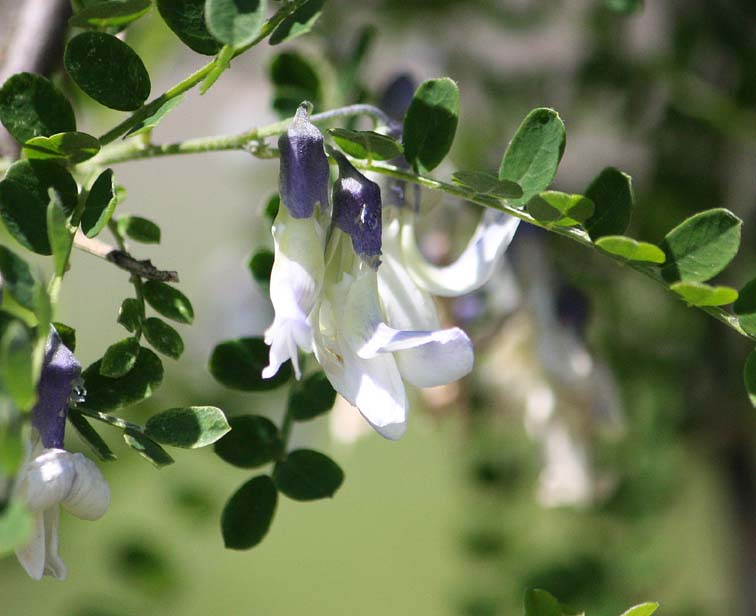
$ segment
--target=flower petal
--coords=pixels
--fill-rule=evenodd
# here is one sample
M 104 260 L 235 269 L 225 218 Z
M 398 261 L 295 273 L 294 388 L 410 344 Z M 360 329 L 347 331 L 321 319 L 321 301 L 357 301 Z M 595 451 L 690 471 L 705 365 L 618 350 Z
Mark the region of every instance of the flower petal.
M 96 520 L 103 516 L 110 505 L 111 495 L 109 485 L 96 464 L 80 453 L 72 454 L 72 460 L 75 470 L 75 478 L 68 494 L 60 503 L 70 512 L 81 519 L 90 520 Z
M 316 356 L 330 382 L 340 395 L 358 409 L 372 427 L 387 439 L 395 440 L 401 437 L 406 429 L 408 403 L 402 379 L 392 354 L 383 354 L 371 359 L 361 359 L 344 341 L 339 329 L 333 327 L 334 312 L 330 302 L 324 301 L 317 316 L 319 324 L 314 333 L 314 348 Z
M 43 511 L 39 511 L 34 516 L 34 526 L 31 539 L 27 544 L 20 548 L 17 548 L 15 553 L 20 563 L 30 577 L 35 580 L 40 580 L 44 574 L 45 566 L 45 524 Z
M 58 552 L 59 538 L 58 534 L 59 530 L 60 508 L 55 506 L 44 512 L 45 542 L 45 554 L 44 573 L 56 579 L 63 580 L 67 577 L 67 569 L 65 564 L 60 557 Z
M 72 459 L 72 454 L 64 450 L 58 449 L 44 449 L 41 454 L 32 459 L 26 467 L 19 481 L 18 490 L 19 496 L 32 513 L 41 512 L 59 503 L 68 496 L 75 479 L 76 473 Z
M 275 257 L 270 279 L 270 296 L 275 312 L 274 322 L 265 333 L 265 342 L 271 346 L 269 365 L 263 371 L 263 378 L 272 378 L 286 360 L 292 359 L 297 379 L 301 376 L 297 355 L 297 346 L 309 353 L 312 343 L 312 334 L 307 318 L 317 300 L 321 290 L 324 273 L 323 233 L 315 219 L 296 219 L 290 216 L 286 208 L 280 208 L 273 229 L 275 245 Z
M 450 297 L 466 294 L 477 289 L 486 283 L 492 275 L 499 259 L 509 245 L 519 225 L 519 219 L 499 211 L 488 209 L 484 213 L 476 230 L 464 251 L 456 261 L 448 266 L 438 267 L 428 262 L 419 250 L 415 236 L 414 226 L 410 221 L 410 216 L 406 216 L 402 231 L 402 249 L 405 263 L 410 273 L 418 284 L 435 295 Z

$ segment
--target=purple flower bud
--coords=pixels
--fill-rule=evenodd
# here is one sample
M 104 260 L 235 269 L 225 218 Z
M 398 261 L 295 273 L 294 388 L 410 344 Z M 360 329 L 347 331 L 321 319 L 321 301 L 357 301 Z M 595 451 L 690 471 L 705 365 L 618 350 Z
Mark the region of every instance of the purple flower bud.
M 382 223 L 382 208 L 380 187 L 357 171 L 341 153 L 333 152 L 339 167 L 339 176 L 333 187 L 333 223 L 351 237 L 354 251 L 373 269 L 377 269 L 380 264 Z
M 417 85 L 415 81 L 409 74 L 401 73 L 394 78 L 385 88 L 380 99 L 380 108 L 394 119 L 401 122 L 405 115 L 414 95 Z
M 323 146 L 323 135 L 309 120 L 310 103 L 301 103 L 293 120 L 286 133 L 279 138 L 278 144 L 280 151 L 280 165 L 279 188 L 281 200 L 294 218 L 307 218 L 313 215 L 316 203 L 324 210 L 328 208 L 328 200 L 329 164 Z
M 48 337 L 38 389 L 38 402 L 32 410 L 32 424 L 38 431 L 45 448 L 62 448 L 63 444 L 68 407 L 75 386 L 81 375 L 81 366 L 73 354 L 63 343 L 57 332 L 53 329 Z

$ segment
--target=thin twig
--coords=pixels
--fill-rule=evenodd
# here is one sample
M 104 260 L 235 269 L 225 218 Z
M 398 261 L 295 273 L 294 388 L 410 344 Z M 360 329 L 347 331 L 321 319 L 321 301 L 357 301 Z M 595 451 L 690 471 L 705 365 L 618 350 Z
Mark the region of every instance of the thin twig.
M 73 243 L 76 248 L 103 259 L 132 274 L 142 278 L 164 282 L 170 282 L 175 283 L 179 282 L 179 277 L 176 271 L 157 269 L 149 259 L 141 260 L 135 258 L 126 251 L 114 247 L 98 239 L 91 239 L 78 232 Z

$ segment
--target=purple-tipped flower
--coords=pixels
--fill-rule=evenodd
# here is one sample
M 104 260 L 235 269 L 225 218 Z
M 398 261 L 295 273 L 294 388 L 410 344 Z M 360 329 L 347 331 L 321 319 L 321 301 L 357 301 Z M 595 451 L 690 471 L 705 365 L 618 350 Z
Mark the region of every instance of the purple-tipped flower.
M 44 361 L 38 387 L 38 401 L 32 411 L 32 424 L 39 433 L 44 448 L 62 448 L 69 402 L 81 375 L 81 366 L 73 354 L 63 343 L 57 332 L 52 329 L 47 341 Z
M 333 187 L 333 223 L 351 237 L 354 251 L 373 269 L 377 269 L 380 264 L 382 224 L 382 208 L 380 187 L 360 173 L 340 153 L 334 152 L 339 168 L 339 176 Z
M 323 211 L 328 208 L 329 165 L 323 146 L 323 135 L 309 120 L 311 104 L 306 102 L 300 105 L 288 130 L 279 138 L 280 164 L 279 189 L 282 203 L 286 206 L 293 218 L 310 218 L 318 204 Z

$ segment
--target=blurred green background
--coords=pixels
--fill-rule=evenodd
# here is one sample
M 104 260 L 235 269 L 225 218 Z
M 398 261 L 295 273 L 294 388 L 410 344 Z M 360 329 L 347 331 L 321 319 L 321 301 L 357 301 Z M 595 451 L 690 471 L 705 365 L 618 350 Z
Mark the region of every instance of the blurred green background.
M 748 615 L 756 614 L 756 494 L 753 411 L 741 386 L 741 369 L 749 346 L 705 315 L 687 309 L 652 283 L 562 239 L 539 240 L 544 272 L 586 295 L 591 309 L 582 346 L 613 375 L 625 427 L 620 437 L 604 438 L 581 403 L 575 404 L 593 465 L 612 477 L 599 496 L 576 507 L 545 508 L 536 497 L 542 450 L 523 425 L 524 411 L 505 385 L 531 368 L 533 354 L 506 351 L 513 332 L 534 318 L 525 302 L 516 314 L 502 314 L 503 334 L 487 335 L 486 318 L 469 322 L 470 333 L 491 339 L 480 345 L 476 375 L 443 396 L 415 396 L 409 433 L 396 444 L 372 434 L 350 445 L 333 441 L 325 418 L 295 427 L 294 442 L 323 448 L 343 466 L 347 479 L 333 501 L 297 504 L 282 498 L 271 532 L 261 546 L 245 554 L 223 550 L 218 520 L 225 499 L 250 475 L 222 463 L 211 451 L 177 452 L 175 465 L 157 472 L 102 429 L 121 459 L 103 469 L 114 491 L 110 513 L 94 524 L 63 516 L 60 551 L 70 570 L 67 582 L 29 580 L 13 558 L 0 562 L 0 615 L 97 616 L 180 614 L 464 614 L 472 616 L 519 613 L 526 587 L 540 586 L 588 614 L 611 616 L 642 600 L 660 600 L 663 616 Z M 636 207 L 629 235 L 655 243 L 684 217 L 710 207 L 727 207 L 745 221 L 742 252 L 720 280 L 739 288 L 756 273 L 756 7 L 748 0 L 681 0 L 652 4 L 628 15 L 615 9 L 624 2 L 377 0 L 359 3 L 331 0 L 315 32 L 284 48 L 302 53 L 320 77 L 321 108 L 376 98 L 398 72 L 422 79 L 448 74 L 460 83 L 463 114 L 451 159 L 457 168 L 496 167 L 510 136 L 530 108 L 554 106 L 567 124 L 567 149 L 554 187 L 580 193 L 606 164 L 633 175 Z M 163 226 L 162 245 L 134 250 L 160 267 L 179 269 L 182 289 L 194 302 L 198 319 L 184 330 L 187 354 L 171 365 L 157 398 L 128 414 L 135 422 L 168 405 L 216 403 L 230 413 L 262 413 L 279 418 L 283 397 L 232 394 L 213 382 L 204 368 L 210 351 L 220 339 L 263 332 L 272 310 L 249 276 L 244 260 L 258 246 L 271 246 L 263 205 L 276 187 L 276 165 L 236 152 L 132 163 L 115 168 L 129 194 L 120 211 L 147 216 Z M 240 58 L 205 97 L 192 92 L 155 132 L 159 142 L 238 132 L 276 119 L 268 70 L 278 50 L 264 45 Z M 87 255 L 77 253 L 63 287 L 61 320 L 78 328 L 77 353 L 85 366 L 122 335 L 115 321 L 120 300 L 131 294 L 126 275 Z M 154 14 L 128 32 L 153 77 L 153 94 L 163 91 L 205 61 L 181 46 Z M 99 112 L 79 93 L 81 129 L 97 134 L 113 124 L 119 114 Z M 472 218 L 474 209 L 452 201 L 436 207 L 437 224 L 449 230 L 471 227 L 449 222 L 450 210 Z M 466 237 L 452 235 L 452 252 Z

